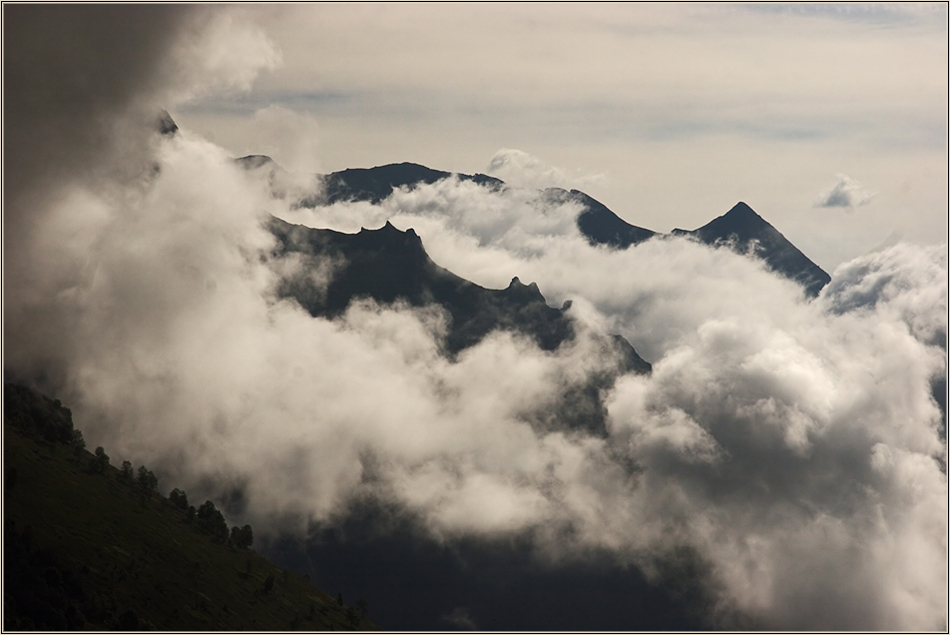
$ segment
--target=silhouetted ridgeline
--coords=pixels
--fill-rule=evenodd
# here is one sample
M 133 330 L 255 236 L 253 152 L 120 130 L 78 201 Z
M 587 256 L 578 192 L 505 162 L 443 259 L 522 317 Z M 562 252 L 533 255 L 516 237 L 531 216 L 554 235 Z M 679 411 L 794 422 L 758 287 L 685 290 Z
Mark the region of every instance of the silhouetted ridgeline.
M 115 468 L 103 448 L 88 452 L 80 432 L 74 429 L 70 411 L 60 403 L 22 386 L 4 384 L 4 630 L 376 630 L 376 626 L 365 618 L 366 602 L 358 602 L 361 611 L 348 607 L 300 577 L 278 567 L 249 549 L 254 535 L 249 525 L 229 529 L 222 514 L 210 500 L 197 507 L 188 504 L 186 493 L 176 488 L 167 498 L 157 493 L 158 478 L 142 465 L 136 472 L 128 461 Z
M 762 259 L 773 271 L 802 285 L 808 296 L 815 297 L 830 280 L 830 276 L 809 259 L 777 230 L 742 201 L 725 214 L 695 230 L 674 229 L 670 235 L 691 238 L 710 245 L 723 245 L 743 254 Z M 391 195 L 394 189 L 412 189 L 423 184 L 433 184 L 453 174 L 412 163 L 399 163 L 364 169 L 349 169 L 322 176 L 323 192 L 306 196 L 294 204 L 298 207 L 311 207 L 345 201 L 367 201 L 377 204 Z M 547 188 L 542 195 L 553 203 L 574 202 L 583 209 L 576 219 L 578 229 L 592 245 L 602 245 L 614 249 L 624 249 L 663 234 L 627 223 L 599 201 L 578 190 L 569 191 L 559 188 Z M 505 182 L 482 174 L 469 175 L 457 174 L 458 180 L 469 181 L 494 189 L 505 188 Z M 253 155 L 237 159 L 238 164 L 250 170 L 269 164 L 276 170 L 281 170 L 268 156 Z

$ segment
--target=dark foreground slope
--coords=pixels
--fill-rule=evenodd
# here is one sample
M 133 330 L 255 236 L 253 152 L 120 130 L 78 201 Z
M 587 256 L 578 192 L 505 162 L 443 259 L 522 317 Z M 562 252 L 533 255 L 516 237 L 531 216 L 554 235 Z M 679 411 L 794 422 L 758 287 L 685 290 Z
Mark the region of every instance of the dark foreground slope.
M 377 627 L 301 577 L 279 568 L 253 551 L 220 542 L 196 529 L 195 521 L 161 494 L 147 491 L 122 476 L 117 468 L 91 469 L 95 456 L 77 444 L 69 410 L 25 387 L 6 384 L 4 392 L 4 630 L 254 630 L 371 630 Z
M 329 588 L 346 588 L 369 601 L 375 619 L 395 630 L 428 631 L 460 630 L 561 632 L 566 631 L 685 631 L 746 628 L 752 625 L 733 616 L 716 616 L 716 589 L 710 582 L 710 567 L 696 554 L 685 548 L 665 555 L 652 564 L 656 577 L 649 578 L 635 566 L 618 563 L 615 554 L 591 549 L 582 556 L 553 563 L 545 558 L 531 531 L 495 539 L 473 536 L 447 539 L 430 537 L 424 520 L 395 505 L 370 500 L 354 503 L 344 518 L 317 528 L 305 542 L 288 539 L 267 549 L 273 560 L 303 572 L 311 561 L 321 563 L 313 569 L 315 582 Z

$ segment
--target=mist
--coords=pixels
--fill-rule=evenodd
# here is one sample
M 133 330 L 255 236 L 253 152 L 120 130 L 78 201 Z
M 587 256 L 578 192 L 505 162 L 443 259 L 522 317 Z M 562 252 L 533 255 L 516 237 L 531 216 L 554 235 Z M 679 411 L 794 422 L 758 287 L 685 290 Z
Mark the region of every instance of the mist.
M 263 37 L 228 13 L 213 17 L 170 10 L 166 26 L 115 77 L 136 78 L 124 92 L 77 99 L 78 106 L 39 117 L 5 148 L 26 153 L 50 131 L 61 130 L 60 160 L 26 160 L 5 206 L 4 378 L 28 382 L 67 402 L 88 442 L 156 471 L 164 491 L 176 487 L 223 502 L 231 523 L 251 522 L 259 534 L 306 536 L 311 527 L 343 516 L 355 501 L 373 499 L 412 512 L 425 538 L 443 543 L 531 535 L 534 557 L 552 567 L 598 552 L 661 581 L 661 561 L 685 547 L 709 566 L 703 575 L 716 600 L 709 619 L 739 613 L 764 629 L 946 629 L 947 531 L 946 427 L 930 386 L 946 374 L 947 248 L 900 244 L 841 265 L 820 297 L 810 301 L 799 286 L 772 273 L 760 261 L 679 238 L 655 238 L 622 252 L 589 245 L 576 228 L 577 206 L 516 185 L 495 191 L 453 178 L 393 195 L 379 204 L 345 203 L 299 210 L 216 145 L 189 132 L 161 136 L 149 123 L 161 107 L 187 99 L 209 81 L 233 91 L 249 84 L 256 73 L 279 63 L 279 55 Z M 281 278 L 302 273 L 325 285 L 338 265 L 273 257 L 273 239 L 263 226 L 270 214 L 298 224 L 352 232 L 385 224 L 416 231 L 434 262 L 485 287 L 504 288 L 513 277 L 537 284 L 551 306 L 569 300 L 577 337 L 551 353 L 515 333 L 496 332 L 452 359 L 445 354 L 446 315 L 438 309 L 355 301 L 338 320 L 317 319 L 277 292 Z M 565 388 L 615 364 L 600 342 L 610 332 L 623 334 L 654 367 L 651 376 L 624 375 L 602 394 L 608 413 L 606 437 L 539 426 Z M 180 75 L 181 59 L 239 43 L 255 53 L 235 63 Z M 99 123 L 93 141 L 69 132 L 90 118 Z M 30 77 L 27 59 L 10 61 Z

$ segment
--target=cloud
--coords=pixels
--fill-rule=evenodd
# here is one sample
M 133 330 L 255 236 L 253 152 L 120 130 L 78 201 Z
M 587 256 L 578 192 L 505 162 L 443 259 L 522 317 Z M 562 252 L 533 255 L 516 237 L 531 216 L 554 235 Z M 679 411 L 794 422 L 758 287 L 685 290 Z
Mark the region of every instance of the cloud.
M 175 102 L 179 103 L 210 95 L 218 97 L 233 97 L 240 93 L 249 91 L 262 70 L 272 71 L 283 64 L 282 53 L 260 28 L 250 20 L 251 16 L 235 8 L 221 10 L 216 8 L 203 10 L 187 23 L 188 27 L 175 42 L 162 77 Z
M 159 112 L 206 90 L 243 89 L 260 70 L 275 64 L 275 50 L 260 32 L 233 18 L 233 12 L 186 6 L 57 6 L 23 5 L 3 10 L 8 23 L 5 68 L 5 114 L 12 123 L 4 140 L 6 156 L 12 159 L 5 164 L 4 249 L 6 312 L 7 327 L 25 337 L 36 335 L 37 341 L 12 344 L 6 353 L 17 357 L 19 347 L 58 357 L 64 334 L 41 327 L 55 321 L 43 312 L 56 310 L 43 302 L 52 295 L 68 292 L 93 264 L 91 258 L 117 209 L 103 204 L 96 191 L 109 190 L 138 192 L 154 177 L 155 123 Z M 37 260 L 39 253 L 56 254 L 48 259 Z
M 577 188 L 602 183 L 607 179 L 601 174 L 590 175 L 570 174 L 561 169 L 547 164 L 532 155 L 516 149 L 502 148 L 492 157 L 486 169 L 487 173 L 518 187 L 541 189 L 550 187 Z
M 860 183 L 843 174 L 839 174 L 837 183 L 815 200 L 812 206 L 829 208 L 836 207 L 852 208 L 868 204 L 876 194 L 865 189 Z
M 759 262 L 689 241 L 656 239 L 622 252 L 590 246 L 576 230 L 577 206 L 556 204 L 525 188 L 494 191 L 454 179 L 395 194 L 380 205 L 349 203 L 294 211 L 212 144 L 185 133 L 172 138 L 142 132 L 133 161 L 116 168 L 125 140 L 103 132 L 101 170 L 91 177 L 82 140 L 69 139 L 63 179 L 46 170 L 39 181 L 53 184 L 7 282 L 5 374 L 43 385 L 69 404 L 88 440 L 156 471 L 164 487 L 181 486 L 194 498 L 243 501 L 225 509 L 233 522 L 252 522 L 261 535 L 289 530 L 304 534 L 311 522 L 328 522 L 367 496 L 409 511 L 436 540 L 501 539 L 530 535 L 541 555 L 554 564 L 599 550 L 662 581 L 663 562 L 685 548 L 704 564 L 718 611 L 737 611 L 767 628 L 936 629 L 946 628 L 947 453 L 929 383 L 946 369 L 946 350 L 933 342 L 945 325 L 947 261 L 940 251 L 899 244 L 841 267 L 825 294 L 810 303 L 796 284 L 773 275 Z M 275 260 L 262 221 L 268 211 L 295 222 L 352 231 L 390 219 L 399 228 L 415 227 L 435 262 L 486 287 L 504 287 L 513 276 L 535 282 L 553 305 L 572 298 L 577 341 L 550 353 L 511 333 L 495 333 L 450 361 L 440 353 L 446 318 L 438 309 L 356 302 L 337 320 L 316 319 L 274 292 L 282 275 L 300 271 L 300 261 Z M 608 414 L 606 438 L 539 426 L 565 388 L 610 366 L 599 343 L 611 331 L 623 333 L 655 367 L 652 376 L 625 376 L 603 394 Z M 135 128 L 125 104 L 181 89 L 157 70 L 104 107 L 79 108 Z M 179 32 L 170 28 L 148 68 L 165 69 Z M 317 287 L 340 263 L 315 263 Z
M 855 259 L 838 267 L 822 298 L 832 312 L 843 313 L 859 311 L 872 313 L 879 311 L 887 313 L 882 319 L 903 322 L 917 339 L 923 342 L 946 347 L 947 329 L 947 254 L 945 246 L 918 247 L 900 241 L 891 246 Z
M 483 465 L 454 461 L 403 475 L 402 497 L 429 519 L 436 531 L 490 533 L 525 525 L 570 523 L 576 544 L 549 537 L 552 554 L 594 543 L 649 568 L 650 555 L 683 543 L 697 548 L 727 590 L 721 601 L 767 625 L 801 628 L 869 628 L 883 624 L 940 623 L 946 580 L 941 567 L 923 565 L 927 558 L 945 564 L 945 445 L 939 433 L 941 414 L 930 395 L 930 381 L 945 374 L 946 247 L 923 248 L 902 243 L 840 267 L 827 291 L 814 302 L 804 300 L 800 287 L 731 252 L 677 240 L 652 240 L 622 252 L 591 248 L 570 224 L 577 210 L 555 207 L 518 189 L 495 192 L 450 180 L 395 195 L 379 206 L 348 204 L 295 212 L 293 218 L 319 226 L 376 226 L 388 218 L 400 228 L 414 227 L 435 261 L 486 286 L 501 286 L 514 274 L 536 282 L 553 305 L 572 298 L 593 320 L 622 332 L 655 367 L 652 377 L 622 377 L 608 397 L 609 438 L 579 441 L 550 434 L 539 441 L 540 456 L 555 464 L 549 483 L 525 472 L 505 487 Z M 480 513 L 485 496 L 498 503 L 493 514 Z M 905 562 L 896 554 L 920 548 L 924 554 Z
M 247 143 L 243 155 L 260 154 L 268 156 L 291 173 L 308 173 L 311 177 L 321 171 L 319 152 L 320 127 L 313 117 L 276 105 L 272 105 L 255 112 L 250 123 Z

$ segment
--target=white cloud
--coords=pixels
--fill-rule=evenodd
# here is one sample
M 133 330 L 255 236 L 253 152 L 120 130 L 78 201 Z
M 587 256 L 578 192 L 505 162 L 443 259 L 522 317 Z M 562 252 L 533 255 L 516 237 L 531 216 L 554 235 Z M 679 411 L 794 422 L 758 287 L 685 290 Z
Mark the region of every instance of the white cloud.
M 569 174 L 563 169 L 548 165 L 536 157 L 516 149 L 502 148 L 492 157 L 486 169 L 487 173 L 517 187 L 540 189 L 555 187 L 570 189 L 602 184 L 607 179 L 601 174 L 587 175 Z
M 307 173 L 311 177 L 322 170 L 319 158 L 320 136 L 320 127 L 314 118 L 278 105 L 271 105 L 254 113 L 250 127 L 244 155 L 257 154 L 267 155 L 273 159 L 283 168 L 292 173 Z
M 880 311 L 888 314 L 886 319 L 903 321 L 919 340 L 929 343 L 946 345 L 947 329 L 947 246 L 918 247 L 900 241 L 891 246 L 855 259 L 837 268 L 832 280 L 821 299 L 834 311 L 843 313 L 853 311 Z
M 866 189 L 858 182 L 843 174 L 839 174 L 835 185 L 818 197 L 813 203 L 813 207 L 842 207 L 852 209 L 856 207 L 868 204 L 876 194 Z
M 940 412 L 930 396 L 930 380 L 945 373 L 946 354 L 935 340 L 946 328 L 946 248 L 921 248 L 903 243 L 844 265 L 823 297 L 808 303 L 795 283 L 778 278 L 750 259 L 685 241 L 653 240 L 622 252 L 590 247 L 568 223 L 577 210 L 546 207 L 543 201 L 516 189 L 497 193 L 452 180 L 396 194 L 380 207 L 357 204 L 297 212 L 318 226 L 377 226 L 389 217 L 400 228 L 414 227 L 437 262 L 484 285 L 502 287 L 513 274 L 537 283 L 553 305 L 570 298 L 628 337 L 655 366 L 652 377 L 624 377 L 608 400 L 610 437 L 581 444 L 549 434 L 529 456 L 544 456 L 557 447 L 553 484 L 529 472 L 512 481 L 498 509 L 519 509 L 506 517 L 508 522 L 571 522 L 580 543 L 607 546 L 643 564 L 643 555 L 673 544 L 691 544 L 712 562 L 719 581 L 728 589 L 724 601 L 767 624 L 799 628 L 877 628 L 883 625 L 942 624 L 946 558 L 945 479 L 938 464 L 946 460 L 946 448 L 937 433 Z M 453 460 L 405 487 L 441 530 L 464 531 L 456 505 L 468 500 L 473 511 L 486 484 L 463 494 L 468 477 L 480 483 L 488 466 L 459 468 Z M 883 478 L 877 467 L 885 451 L 904 467 Z M 632 477 L 606 457 L 621 455 L 639 467 Z M 531 498 L 536 491 L 558 493 L 554 498 Z M 913 548 L 912 562 L 895 555 Z M 916 474 L 908 483 L 897 474 Z M 555 551 L 566 547 L 552 538 Z M 496 517 L 490 527 L 506 526 Z
M 173 44 L 162 77 L 168 94 L 165 98 L 177 103 L 209 95 L 222 96 L 249 91 L 260 73 L 278 68 L 283 64 L 283 54 L 263 31 L 250 20 L 248 15 L 240 9 L 232 7 L 222 10 L 204 10 L 189 28 L 183 32 Z

